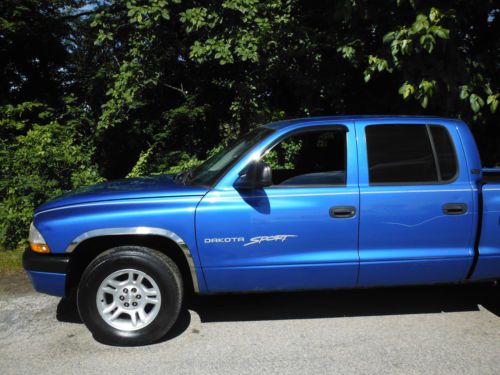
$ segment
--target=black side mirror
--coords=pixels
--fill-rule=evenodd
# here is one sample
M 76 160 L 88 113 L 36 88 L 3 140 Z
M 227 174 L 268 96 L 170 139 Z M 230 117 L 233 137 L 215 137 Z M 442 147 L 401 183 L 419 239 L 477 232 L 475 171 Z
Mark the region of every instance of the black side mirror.
M 257 189 L 265 187 L 272 185 L 272 172 L 270 167 L 266 163 L 261 160 L 257 160 L 251 162 L 240 174 L 234 185 L 235 189 Z

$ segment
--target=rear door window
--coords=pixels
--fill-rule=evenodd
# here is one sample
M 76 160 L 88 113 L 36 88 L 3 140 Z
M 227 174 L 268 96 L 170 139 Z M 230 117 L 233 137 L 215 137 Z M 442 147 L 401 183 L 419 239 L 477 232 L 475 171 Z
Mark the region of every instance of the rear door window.
M 452 180 L 457 174 L 458 170 L 457 165 L 457 161 L 454 147 L 447 129 L 442 126 L 431 125 L 430 129 L 437 156 L 440 175 L 443 182 Z
M 366 126 L 366 135 L 370 184 L 418 184 L 439 183 L 449 181 L 457 174 L 457 165 L 455 152 L 448 131 L 442 126 L 430 126 L 423 124 L 408 125 L 404 124 L 387 124 Z
M 370 183 L 379 184 L 417 183 L 422 182 L 426 183 L 438 181 L 437 172 L 430 141 L 425 125 L 376 125 L 366 127 L 366 131 L 368 155 Z

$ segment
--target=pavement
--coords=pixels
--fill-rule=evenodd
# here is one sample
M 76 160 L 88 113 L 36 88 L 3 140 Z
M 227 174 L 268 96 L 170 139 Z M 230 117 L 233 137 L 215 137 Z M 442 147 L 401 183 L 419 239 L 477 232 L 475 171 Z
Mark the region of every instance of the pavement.
M 0 374 L 9 374 L 190 374 L 469 374 L 500 374 L 500 289 L 491 285 L 446 286 L 374 289 L 292 293 L 191 297 L 172 332 L 159 343 L 149 346 L 129 348 L 106 346 L 96 341 L 80 321 L 74 305 L 68 300 L 34 293 L 23 274 L 0 276 Z

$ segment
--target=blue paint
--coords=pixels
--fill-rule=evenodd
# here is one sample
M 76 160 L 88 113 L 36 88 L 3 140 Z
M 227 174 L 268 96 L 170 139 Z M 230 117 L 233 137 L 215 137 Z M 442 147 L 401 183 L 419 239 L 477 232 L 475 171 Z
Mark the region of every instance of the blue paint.
M 459 175 L 454 182 L 443 184 L 418 184 L 399 186 L 369 186 L 368 163 L 366 150 L 365 127 L 369 125 L 399 123 L 400 119 L 382 120 L 363 119 L 357 122 L 360 178 L 359 182 L 361 213 L 359 249 L 361 262 L 359 284 L 363 286 L 447 282 L 463 280 L 472 264 L 474 254 L 475 222 L 474 218 L 475 206 L 468 170 L 465 166 L 466 156 L 461 147 L 457 149 Z M 417 119 L 411 119 L 411 124 L 431 124 L 446 126 L 454 145 L 461 145 L 456 123 L 435 119 Z M 470 208 L 467 214 L 454 216 L 443 214 L 442 205 L 449 202 L 463 202 Z
M 481 234 L 479 249 L 480 254 L 475 271 L 472 276 L 473 280 L 478 280 L 492 278 L 498 278 L 500 270 L 500 248 L 499 244 L 500 240 L 500 183 L 486 185 L 483 189 L 483 202 L 484 207 Z
M 160 228 L 174 233 L 185 243 L 191 254 L 201 293 L 266 290 L 288 290 L 387 285 L 427 284 L 464 281 L 474 264 L 480 209 L 479 191 L 483 190 L 483 213 L 477 265 L 472 275 L 473 280 L 500 278 L 500 184 L 489 183 L 481 188 L 482 171 L 478 150 L 469 128 L 461 121 L 434 117 L 376 116 L 346 116 L 291 120 L 265 125 L 272 131 L 232 165 L 212 187 L 186 185 L 168 176 L 125 180 L 101 184 L 76 191 L 43 205 L 36 210 L 34 224 L 43 235 L 53 253 L 64 253 L 73 240 L 84 233 L 98 229 L 143 227 Z M 234 184 L 242 170 L 277 140 L 296 130 L 331 125 L 344 127 L 346 131 L 347 159 L 347 176 L 345 186 L 293 186 L 271 187 L 250 191 L 236 190 Z M 459 173 L 451 183 L 373 186 L 369 182 L 365 132 L 366 126 L 378 124 L 403 124 L 440 125 L 446 128 L 455 147 Z M 65 275 L 29 271 L 36 289 L 44 293 L 63 295 L 65 291 Z M 333 219 L 328 210 L 334 206 L 349 206 L 355 208 L 355 216 L 344 219 Z M 442 205 L 452 202 L 466 203 L 468 209 L 464 215 L 444 215 Z
M 173 196 L 196 196 L 203 195 L 209 189 L 196 186 L 187 186 L 175 181 L 170 175 L 159 175 L 146 177 L 117 180 L 80 188 L 72 191 L 60 197 L 42 205 L 35 210 L 35 214 L 59 207 L 108 201 L 135 199 L 142 199 Z
M 66 274 L 56 273 L 41 272 L 26 270 L 27 273 L 33 285 L 35 290 L 39 292 L 55 296 L 61 297 L 65 296 L 66 280 Z

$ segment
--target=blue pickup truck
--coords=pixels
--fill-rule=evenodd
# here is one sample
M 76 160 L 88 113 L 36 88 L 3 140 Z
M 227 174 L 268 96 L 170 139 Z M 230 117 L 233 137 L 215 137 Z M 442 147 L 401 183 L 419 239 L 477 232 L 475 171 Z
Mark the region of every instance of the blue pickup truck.
M 30 247 L 24 254 L 23 263 L 37 291 L 58 296 L 75 295 L 81 319 L 99 341 L 124 345 L 135 345 L 155 342 L 167 333 L 177 319 L 185 293 L 192 291 L 203 294 L 242 292 L 322 289 L 468 282 L 500 279 L 500 174 L 493 170 L 482 169 L 478 150 L 468 126 L 463 121 L 433 117 L 372 116 L 310 118 L 278 122 L 259 127 L 194 169 L 178 174 L 114 181 L 77 190 L 45 204 L 36 210 L 29 236 Z

